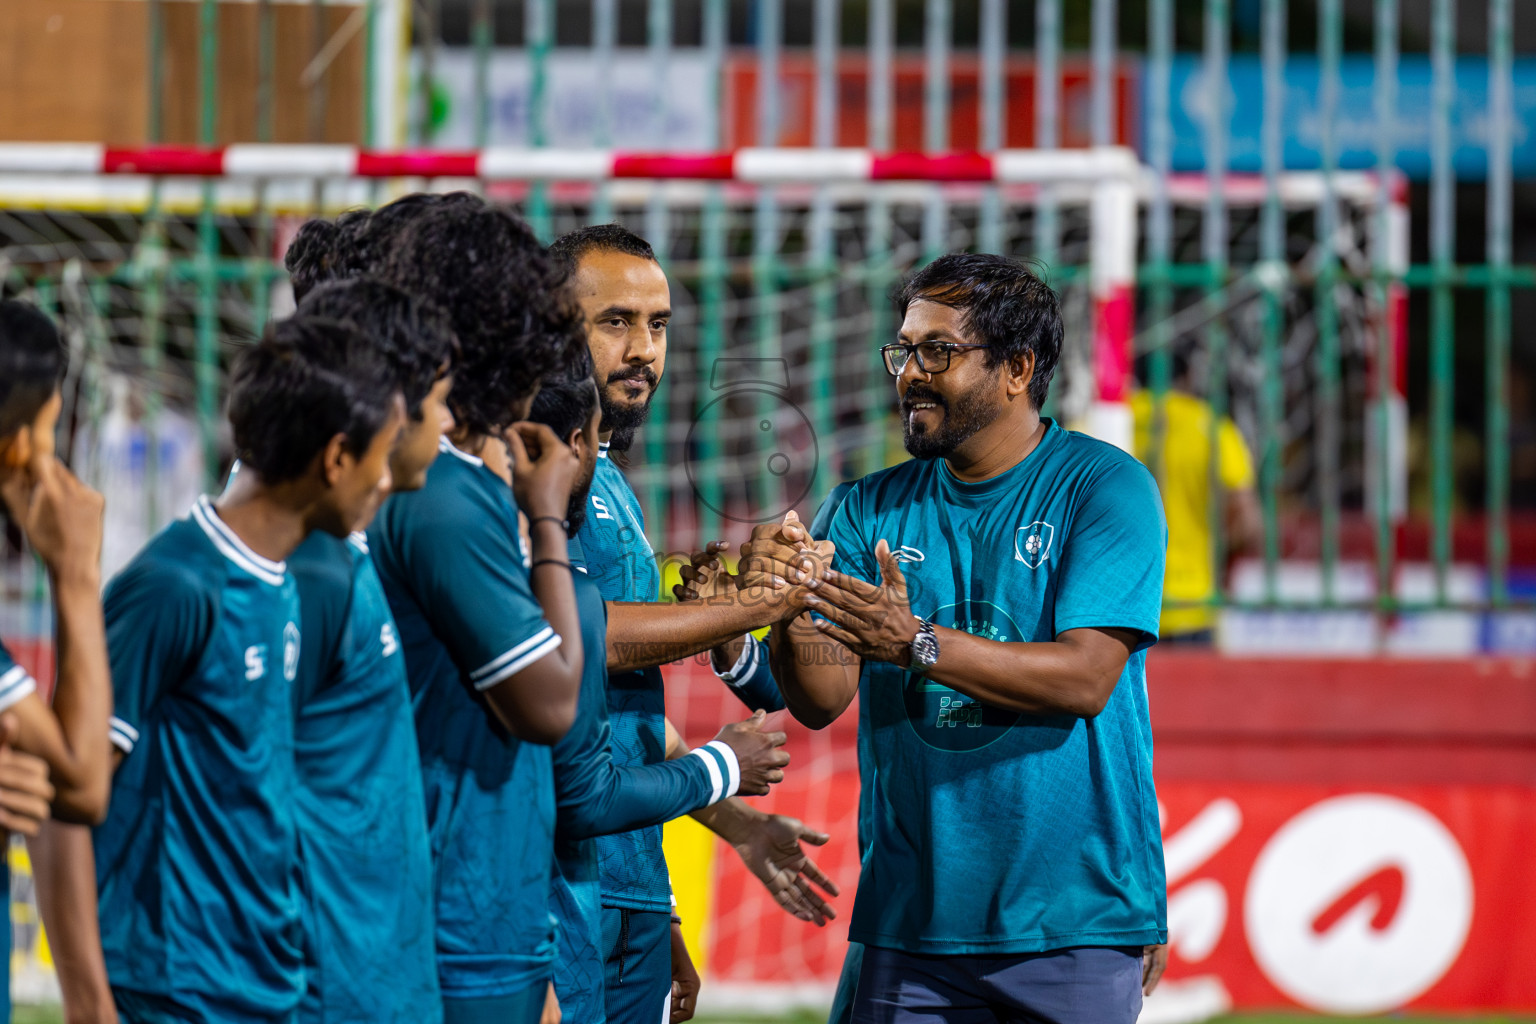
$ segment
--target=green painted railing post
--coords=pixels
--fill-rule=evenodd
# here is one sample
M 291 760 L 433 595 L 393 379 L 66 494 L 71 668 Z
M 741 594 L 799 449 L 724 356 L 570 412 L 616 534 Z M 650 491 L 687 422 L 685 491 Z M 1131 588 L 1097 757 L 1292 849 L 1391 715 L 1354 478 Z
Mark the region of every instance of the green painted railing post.
M 1315 294 L 1318 330 L 1315 366 L 1317 385 L 1315 440 L 1318 497 L 1320 510 L 1322 588 L 1325 607 L 1337 601 L 1337 575 L 1342 487 L 1340 461 L 1342 443 L 1341 420 L 1341 364 L 1337 294 L 1339 266 L 1337 247 L 1339 212 L 1335 181 L 1337 165 L 1336 128 L 1340 87 L 1340 63 L 1342 40 L 1342 10 L 1339 0 L 1320 0 L 1318 11 L 1320 66 L 1319 114 L 1319 143 L 1323 180 L 1323 198 L 1318 213 L 1319 264 Z
M 724 327 L 726 285 L 730 269 L 726 257 L 724 194 L 718 185 L 707 186 L 700 224 L 700 312 L 698 361 L 700 375 L 694 415 L 701 418 L 704 410 L 715 398 L 711 384 L 712 371 L 725 346 Z M 717 430 L 699 429 L 694 439 L 698 446 L 695 485 L 698 490 L 699 536 L 705 542 L 722 539 L 722 490 L 719 472 L 721 448 Z M 721 145 L 719 116 L 723 92 L 724 57 L 727 37 L 728 0 L 705 0 L 701 26 L 711 108 L 710 141 L 715 149 Z
M 1004 147 L 1006 94 L 1007 6 L 1005 0 L 980 0 L 979 25 L 979 57 L 980 101 L 978 109 L 980 150 L 993 152 Z M 978 216 L 977 247 L 984 252 L 1003 254 L 1008 245 L 1004 207 L 1000 190 L 994 184 L 984 188 Z
M 1278 511 L 1283 451 L 1283 411 L 1285 395 L 1281 350 L 1284 325 L 1284 297 L 1291 284 L 1285 249 L 1285 213 L 1281 202 L 1279 177 L 1283 168 L 1283 121 L 1285 110 L 1285 69 L 1287 46 L 1287 0 L 1264 0 L 1262 37 L 1264 96 L 1262 132 L 1262 157 L 1265 199 L 1262 207 L 1260 248 L 1262 297 L 1261 356 L 1263 379 L 1259 395 L 1263 442 L 1259 470 L 1259 484 L 1264 526 L 1264 598 L 1271 605 L 1278 601 L 1278 575 L 1281 552 L 1281 535 Z
M 1432 548 L 1436 603 L 1443 605 L 1448 601 L 1448 581 L 1452 552 L 1454 352 L 1455 337 L 1453 280 L 1455 276 L 1455 199 L 1452 157 L 1452 118 L 1454 114 L 1455 0 L 1435 0 L 1432 19 L 1431 206 L 1431 260 L 1435 271 L 1431 302 L 1430 362 L 1430 465 L 1432 492 Z
M 1225 565 L 1225 514 L 1219 462 L 1219 430 L 1226 407 L 1228 342 L 1223 295 L 1228 279 L 1228 212 L 1226 198 L 1230 112 L 1227 101 L 1228 57 L 1231 26 L 1228 0 L 1208 0 L 1205 10 L 1203 75 L 1207 86 L 1207 115 L 1201 129 L 1208 188 L 1201 247 L 1208 274 L 1206 286 L 1209 310 L 1206 331 L 1208 427 L 1207 518 L 1213 567 Z M 1213 599 L 1219 601 L 1223 589 L 1222 572 L 1215 573 Z
M 777 192 L 771 185 L 759 185 L 753 227 L 753 282 L 757 308 L 755 316 L 755 356 L 763 361 L 783 359 L 781 294 L 780 227 Z M 781 137 L 780 65 L 783 25 L 783 0 L 757 0 L 758 73 L 757 145 L 775 147 Z M 758 473 L 754 482 L 759 509 L 777 509 L 780 489 L 775 478 L 765 473 Z M 765 390 L 757 401 L 753 422 L 771 424 L 778 404 Z
M 896 339 L 889 293 L 895 279 L 891 242 L 891 216 L 886 192 L 876 184 L 870 190 L 865 212 L 866 276 L 867 299 L 870 309 L 870 351 L 867 357 L 877 388 L 889 382 L 878 348 Z M 868 124 L 866 146 L 876 151 L 888 151 L 893 145 L 895 14 L 894 0 L 870 0 L 868 11 Z M 865 473 L 884 467 L 890 460 L 890 424 L 893 388 L 871 404 L 875 427 L 874 464 L 862 467 Z
M 669 484 L 669 456 L 675 444 L 666 427 L 670 422 L 671 388 L 659 388 L 652 399 L 652 429 L 646 432 L 647 487 L 651 535 L 668 537 L 672 509 L 667 499 L 671 492 Z M 650 116 L 654 138 L 667 138 L 668 96 L 668 70 L 671 60 L 673 25 L 671 0 L 648 0 L 647 43 L 651 79 Z M 647 200 L 645 215 L 645 235 L 664 267 L 668 267 L 671 254 L 671 215 L 664 192 L 653 184 Z
M 924 118 L 923 147 L 929 153 L 947 152 L 950 140 L 949 120 L 951 91 L 950 82 L 950 45 L 952 13 L 951 0 L 925 0 L 924 61 Z M 921 233 L 921 263 L 926 264 L 947 252 L 948 205 L 942 185 L 932 184 L 925 189 L 926 195 Z
M 220 369 L 218 351 L 219 326 L 218 307 L 218 283 L 213 269 L 220 247 L 214 182 L 210 179 L 204 181 L 198 220 L 198 270 L 196 317 L 195 388 L 206 480 L 211 489 L 218 471 L 217 423 L 219 418 Z M 201 0 L 200 37 L 200 143 L 211 146 L 218 142 L 218 0 Z
M 1511 251 L 1512 179 L 1511 161 L 1513 112 L 1512 81 L 1512 0 L 1489 0 L 1489 122 L 1487 222 L 1487 256 L 1491 279 L 1487 294 L 1488 317 L 1485 384 L 1487 408 L 1486 437 L 1487 564 L 1490 603 L 1500 609 L 1508 603 L 1509 521 L 1508 513 L 1510 468 L 1508 379 L 1511 332 L 1510 290 L 1507 277 Z
M 147 138 L 150 143 L 164 142 L 164 108 L 165 34 L 163 5 L 167 0 L 148 0 L 147 14 L 148 52 L 148 85 Z
M 1172 163 L 1171 115 L 1171 66 L 1173 51 L 1173 0 L 1150 0 L 1148 27 L 1148 158 L 1154 172 L 1147 216 L 1147 250 L 1150 266 L 1151 351 L 1149 357 L 1149 379 L 1144 383 L 1151 393 L 1153 408 L 1149 444 L 1150 468 L 1161 487 L 1166 485 L 1164 453 L 1167 433 L 1167 392 L 1170 384 L 1171 364 L 1169 320 L 1173 311 L 1173 293 L 1169 276 L 1172 239 L 1172 210 L 1168 184 Z
M 491 0 L 474 0 L 471 10 L 471 23 L 470 30 L 473 58 L 474 145 L 479 149 L 489 143 L 491 108 L 489 77 L 494 45 L 494 24 L 492 18 Z
M 547 114 L 548 64 L 553 36 L 555 11 L 552 0 L 526 0 L 525 21 L 525 40 L 530 62 L 529 123 L 528 146 L 541 149 L 547 145 Z M 530 186 L 527 202 L 528 223 L 539 239 L 547 243 L 553 239 L 547 182 L 535 181 Z
M 1374 425 L 1378 466 L 1374 467 L 1377 608 L 1383 618 L 1393 608 L 1395 575 L 1394 486 L 1392 464 L 1394 447 L 1393 402 L 1395 389 L 1396 361 L 1391 310 L 1392 294 L 1390 242 L 1394 231 L 1392 193 L 1395 186 L 1398 53 L 1398 0 L 1376 0 L 1375 114 L 1377 130 L 1377 220 L 1373 247 L 1374 291 L 1378 320 L 1373 359 Z
M 818 186 L 812 204 L 808 251 L 813 315 L 809 336 L 809 416 L 816 441 L 817 461 L 809 499 L 815 502 L 836 482 L 830 470 L 836 442 L 835 389 L 837 332 L 837 268 L 833 217 L 835 212 L 829 187 Z M 836 82 L 841 0 L 814 0 L 814 41 L 815 77 L 813 141 L 820 149 L 836 146 L 837 91 Z M 807 521 L 815 512 L 814 506 L 798 510 Z M 842 466 L 840 478 L 847 475 L 847 465 Z
M 617 30 L 617 0 L 592 0 L 592 57 L 597 68 L 613 67 Z M 715 44 L 713 22 L 722 21 L 724 14 L 718 11 L 714 0 L 706 0 L 702 14 L 703 48 L 710 66 L 711 126 L 717 125 L 719 118 L 720 62 L 724 47 L 723 38 Z M 598 75 L 593 84 L 596 94 L 593 141 L 595 148 L 607 148 L 613 143 L 613 85 L 609 75 Z M 589 219 L 594 224 L 609 223 L 612 218 L 611 183 L 604 181 L 596 184 Z
M 1061 79 L 1060 63 L 1061 41 L 1061 0 L 1037 0 L 1035 34 L 1035 148 L 1050 149 L 1060 146 L 1059 122 Z M 1059 214 L 1054 187 L 1048 184 L 1040 187 L 1035 208 L 1035 255 L 1045 266 L 1048 275 L 1054 274 L 1060 235 Z

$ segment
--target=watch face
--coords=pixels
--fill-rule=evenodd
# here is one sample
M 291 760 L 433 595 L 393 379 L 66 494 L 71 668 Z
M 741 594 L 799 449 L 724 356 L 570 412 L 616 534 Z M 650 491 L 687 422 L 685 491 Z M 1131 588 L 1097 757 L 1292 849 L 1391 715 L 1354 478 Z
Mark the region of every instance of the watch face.
M 919 633 L 912 643 L 913 660 L 918 664 L 926 667 L 930 667 L 936 664 L 939 651 L 937 641 L 931 633 L 924 631 Z

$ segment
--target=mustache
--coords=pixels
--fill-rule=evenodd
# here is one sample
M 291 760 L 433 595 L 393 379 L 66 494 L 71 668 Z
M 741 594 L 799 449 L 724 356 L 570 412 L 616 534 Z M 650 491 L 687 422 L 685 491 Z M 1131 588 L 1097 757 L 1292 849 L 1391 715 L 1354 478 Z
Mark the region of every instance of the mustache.
M 948 403 L 938 394 L 925 388 L 914 386 L 903 397 L 901 403 L 904 409 L 910 410 L 916 403 L 931 403 L 942 409 L 947 409 Z
M 610 384 L 622 381 L 642 380 L 650 387 L 654 389 L 659 380 L 654 370 L 647 366 L 642 367 L 630 367 L 615 371 L 608 376 L 606 383 Z

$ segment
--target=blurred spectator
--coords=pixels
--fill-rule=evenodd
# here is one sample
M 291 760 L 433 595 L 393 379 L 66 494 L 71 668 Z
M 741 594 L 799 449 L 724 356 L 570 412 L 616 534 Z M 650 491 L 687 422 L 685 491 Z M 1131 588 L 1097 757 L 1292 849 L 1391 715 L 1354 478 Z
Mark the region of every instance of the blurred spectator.
M 1130 399 L 1134 420 L 1134 454 L 1157 474 L 1168 526 L 1167 563 L 1160 633 L 1162 643 L 1211 643 L 1218 610 L 1207 603 L 1215 596 L 1218 569 L 1212 532 L 1212 501 L 1220 520 L 1229 555 L 1257 550 L 1262 543 L 1263 529 L 1252 457 L 1236 424 L 1225 415 L 1217 422 L 1215 452 L 1211 443 L 1212 407 L 1193 393 L 1188 356 L 1174 355 L 1171 388 L 1164 394 L 1161 462 L 1153 458 L 1155 402 L 1150 390 L 1134 390 Z M 1212 495 L 1213 462 L 1219 493 Z

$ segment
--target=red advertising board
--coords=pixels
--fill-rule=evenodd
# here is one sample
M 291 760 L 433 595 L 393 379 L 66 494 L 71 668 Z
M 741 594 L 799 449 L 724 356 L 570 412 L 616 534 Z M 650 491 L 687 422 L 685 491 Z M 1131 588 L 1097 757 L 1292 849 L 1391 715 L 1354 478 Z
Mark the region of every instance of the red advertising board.
M 785 54 L 778 73 L 781 133 L 777 144 L 795 148 L 813 144 L 815 79 L 814 60 L 806 53 Z M 769 144 L 757 138 L 758 68 L 755 57 L 740 55 L 728 61 L 725 83 L 723 142 L 726 149 Z M 924 150 L 924 62 L 921 55 L 903 54 L 893 61 L 892 150 L 919 151 Z M 869 146 L 869 63 L 864 56 L 850 54 L 839 57 L 836 74 L 836 145 L 854 147 Z M 978 61 L 955 54 L 950 64 L 949 150 L 970 151 L 980 149 Z M 1033 61 L 1009 60 L 1005 68 L 1004 147 L 1037 146 L 1035 110 L 1037 83 Z M 1089 146 L 1091 81 L 1088 62 L 1076 58 L 1062 61 L 1059 127 L 1061 147 Z M 1122 61 L 1116 68 L 1114 87 L 1116 141 L 1132 145 L 1139 114 L 1134 104 L 1135 67 Z
M 1165 997 L 1212 1009 L 1295 1005 L 1326 1013 L 1351 1015 L 1383 1012 L 1405 1007 L 1443 1010 L 1536 1007 L 1536 904 L 1529 881 L 1530 850 L 1536 838 L 1536 789 L 1514 786 L 1348 786 L 1173 782 L 1158 786 L 1164 808 L 1171 954 Z

